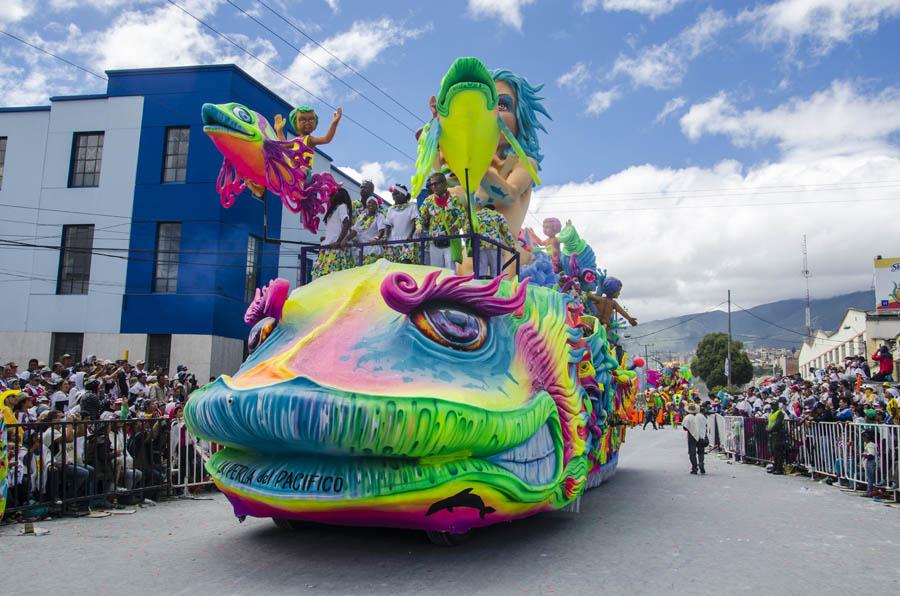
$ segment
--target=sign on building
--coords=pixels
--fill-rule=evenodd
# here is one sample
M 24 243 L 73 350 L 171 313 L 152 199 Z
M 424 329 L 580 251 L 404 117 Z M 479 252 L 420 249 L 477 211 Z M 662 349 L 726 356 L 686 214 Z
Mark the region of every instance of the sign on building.
M 876 310 L 885 310 L 900 309 L 900 258 L 879 258 L 874 260 L 874 269 Z

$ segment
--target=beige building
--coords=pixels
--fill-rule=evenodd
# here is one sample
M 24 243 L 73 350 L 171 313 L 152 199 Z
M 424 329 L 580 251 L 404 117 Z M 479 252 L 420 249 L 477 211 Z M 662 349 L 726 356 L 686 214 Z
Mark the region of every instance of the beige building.
M 900 313 L 867 311 L 851 308 L 846 313 L 838 328 L 832 332 L 817 331 L 809 341 L 804 341 L 798 358 L 799 370 L 804 379 L 814 379 L 814 371 L 835 364 L 843 364 L 844 359 L 849 356 L 864 355 L 873 371 L 877 371 L 877 366 L 870 356 L 885 342 L 897 342 L 900 337 Z M 894 348 L 895 359 L 900 356 Z

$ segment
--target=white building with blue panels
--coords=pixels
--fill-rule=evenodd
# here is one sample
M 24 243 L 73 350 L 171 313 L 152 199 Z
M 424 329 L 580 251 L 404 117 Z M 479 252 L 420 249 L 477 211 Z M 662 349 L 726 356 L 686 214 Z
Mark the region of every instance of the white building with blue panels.
M 234 65 L 108 71 L 107 94 L 50 98 L 50 106 L 0 108 L 0 283 L 5 291 L 0 319 L 0 361 L 26 362 L 32 356 L 51 363 L 62 354 L 146 360 L 149 366 L 186 364 L 199 380 L 236 370 L 243 358 L 247 330 L 241 318 L 256 287 L 278 275 L 297 283 L 299 247 L 265 242 L 265 238 L 313 242 L 318 239 L 300 228 L 299 217 L 285 209 L 278 197 L 267 193 L 265 203 L 245 191 L 230 209 L 221 208 L 215 185 L 223 157 L 203 133 L 199 115 L 202 103 L 240 102 L 270 117 L 277 113 L 286 115 L 292 107 Z M 359 183 L 337 168 L 329 156 L 317 150 L 315 171 L 328 171 L 356 197 Z

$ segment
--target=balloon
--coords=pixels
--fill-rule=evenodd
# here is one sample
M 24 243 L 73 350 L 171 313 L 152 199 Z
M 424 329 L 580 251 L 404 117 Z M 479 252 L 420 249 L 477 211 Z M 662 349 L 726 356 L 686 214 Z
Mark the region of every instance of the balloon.
M 641 368 L 645 366 L 645 359 L 639 356 L 635 356 L 633 360 L 634 364 L 637 368 Z

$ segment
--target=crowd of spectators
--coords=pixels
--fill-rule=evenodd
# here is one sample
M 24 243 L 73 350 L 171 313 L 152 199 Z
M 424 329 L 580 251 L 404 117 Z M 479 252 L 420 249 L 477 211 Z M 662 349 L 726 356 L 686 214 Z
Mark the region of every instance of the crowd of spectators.
M 848 356 L 842 365 L 832 365 L 814 372 L 815 380 L 803 380 L 799 374 L 766 378 L 757 384 L 746 387 L 740 395 L 731 395 L 723 391 L 712 397 L 711 408 L 718 413 L 752 417 L 764 417 L 780 408 L 789 420 L 809 420 L 819 422 L 849 422 L 873 424 L 900 424 L 900 384 L 895 383 L 893 377 L 893 356 L 888 346 L 882 346 L 872 357 L 880 365 L 877 373 L 871 370 L 864 356 Z
M 0 378 L 0 411 L 7 427 L 8 509 L 24 506 L 31 507 L 20 513 L 33 518 L 47 512 L 46 503 L 58 502 L 61 496 L 74 500 L 65 504 L 70 511 L 110 507 L 109 496 L 124 492 L 140 501 L 153 500 L 167 470 L 185 470 L 196 464 L 193 450 L 184 448 L 192 441 L 183 424 L 183 406 L 198 385 L 196 377 L 183 365 L 178 365 L 175 377 L 171 381 L 163 367 L 146 368 L 145 361 L 103 360 L 91 355 L 78 363 L 67 353 L 50 366 L 33 357 L 23 371 L 16 362 L 6 362 Z M 172 454 L 182 461 L 169 461 Z

